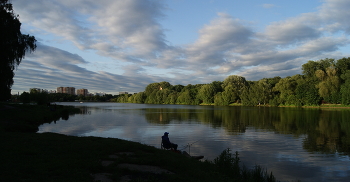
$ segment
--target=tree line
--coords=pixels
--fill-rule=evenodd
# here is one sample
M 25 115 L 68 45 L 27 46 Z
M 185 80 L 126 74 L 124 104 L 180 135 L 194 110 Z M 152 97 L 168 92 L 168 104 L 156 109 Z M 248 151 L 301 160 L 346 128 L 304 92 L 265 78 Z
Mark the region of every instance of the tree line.
M 119 102 L 154 104 L 187 104 L 192 105 L 207 104 L 211 104 L 223 106 L 235 104 L 240 104 L 246 106 L 268 105 L 271 106 L 317 106 L 324 103 L 350 105 L 350 57 L 336 60 L 327 58 L 315 61 L 309 61 L 302 65 L 302 74 L 298 74 L 282 78 L 278 76 L 271 78 L 264 78 L 257 81 L 247 81 L 244 77 L 236 75 L 230 75 L 223 81 L 216 81 L 206 84 L 190 84 L 186 86 L 180 85 L 172 85 L 168 82 L 164 81 L 147 85 L 144 91 L 132 95 L 128 94 L 122 95 L 112 99 L 112 101 Z
M 39 105 L 43 105 L 47 104 L 51 102 L 68 102 L 81 101 L 100 102 L 104 102 L 109 101 L 113 98 L 117 97 L 116 95 L 106 94 L 102 96 L 97 95 L 91 96 L 78 95 L 74 95 L 63 93 L 53 93 L 39 92 L 35 90 L 31 90 L 30 92 L 24 92 L 20 95 L 19 96 L 15 95 L 12 96 L 12 101 L 20 101 L 23 103 L 36 103 Z

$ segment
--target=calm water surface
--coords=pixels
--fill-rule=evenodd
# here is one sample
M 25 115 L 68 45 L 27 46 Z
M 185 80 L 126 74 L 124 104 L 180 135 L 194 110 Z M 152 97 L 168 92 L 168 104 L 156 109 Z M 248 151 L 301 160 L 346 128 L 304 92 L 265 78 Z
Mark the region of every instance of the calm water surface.
M 72 102 L 70 103 L 56 103 L 63 105 L 73 105 L 81 109 L 81 114 L 72 115 L 64 119 L 40 126 L 39 132 L 52 132 L 77 136 L 92 136 L 117 138 L 134 141 L 160 148 L 161 137 L 165 131 L 169 132 L 170 141 L 178 144 L 180 150 L 185 150 L 192 155 L 204 155 L 206 159 L 212 160 L 220 154 L 224 149 L 229 148 L 239 152 L 241 161 L 250 168 L 256 164 L 263 166 L 273 173 L 279 181 L 294 181 L 298 179 L 302 181 L 350 181 L 350 110 L 328 110 L 293 108 L 236 107 L 193 106 L 185 105 L 157 105 L 114 103 L 82 103 Z

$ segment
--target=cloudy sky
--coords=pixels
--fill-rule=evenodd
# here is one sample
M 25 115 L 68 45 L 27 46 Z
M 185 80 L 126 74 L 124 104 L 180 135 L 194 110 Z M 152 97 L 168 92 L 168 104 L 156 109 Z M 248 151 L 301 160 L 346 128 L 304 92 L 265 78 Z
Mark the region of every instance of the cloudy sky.
M 240 75 L 251 81 L 278 76 L 285 77 L 301 73 L 301 65 L 308 61 L 329 58 L 337 59 L 350 56 L 350 0 L 248 0 L 97 0 L 12 0 L 15 12 L 20 15 L 22 33 L 33 35 L 38 39 L 36 52 L 27 55 L 15 72 L 13 89 L 12 93 L 27 91 L 31 88 L 54 90 L 59 86 L 81 88 L 85 88 L 92 92 L 103 92 L 115 94 L 121 91 L 140 92 L 150 83 L 166 81 L 174 85 L 178 84 L 185 85 L 189 84 L 210 83 L 214 81 L 223 81 L 228 75 Z

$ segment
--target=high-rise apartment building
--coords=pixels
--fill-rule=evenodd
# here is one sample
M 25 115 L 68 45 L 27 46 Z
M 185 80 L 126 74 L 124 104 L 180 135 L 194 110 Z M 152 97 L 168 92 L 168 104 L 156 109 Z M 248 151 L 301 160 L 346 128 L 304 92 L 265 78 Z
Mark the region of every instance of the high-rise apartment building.
M 63 93 L 63 87 L 57 87 L 57 93 Z
M 79 95 L 88 96 L 88 89 L 83 89 L 85 88 L 81 89 L 77 89 L 77 95 Z
M 57 93 L 64 93 L 72 95 L 75 95 L 75 88 L 73 87 L 57 87 Z

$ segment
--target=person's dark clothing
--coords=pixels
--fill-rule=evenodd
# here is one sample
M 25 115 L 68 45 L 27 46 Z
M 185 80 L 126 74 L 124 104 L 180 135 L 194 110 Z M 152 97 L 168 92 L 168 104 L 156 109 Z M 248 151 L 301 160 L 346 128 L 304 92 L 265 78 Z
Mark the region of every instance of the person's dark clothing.
M 174 148 L 172 149 L 177 150 L 178 145 L 170 142 L 169 137 L 167 135 L 163 135 L 162 138 L 163 147 L 166 148 Z

